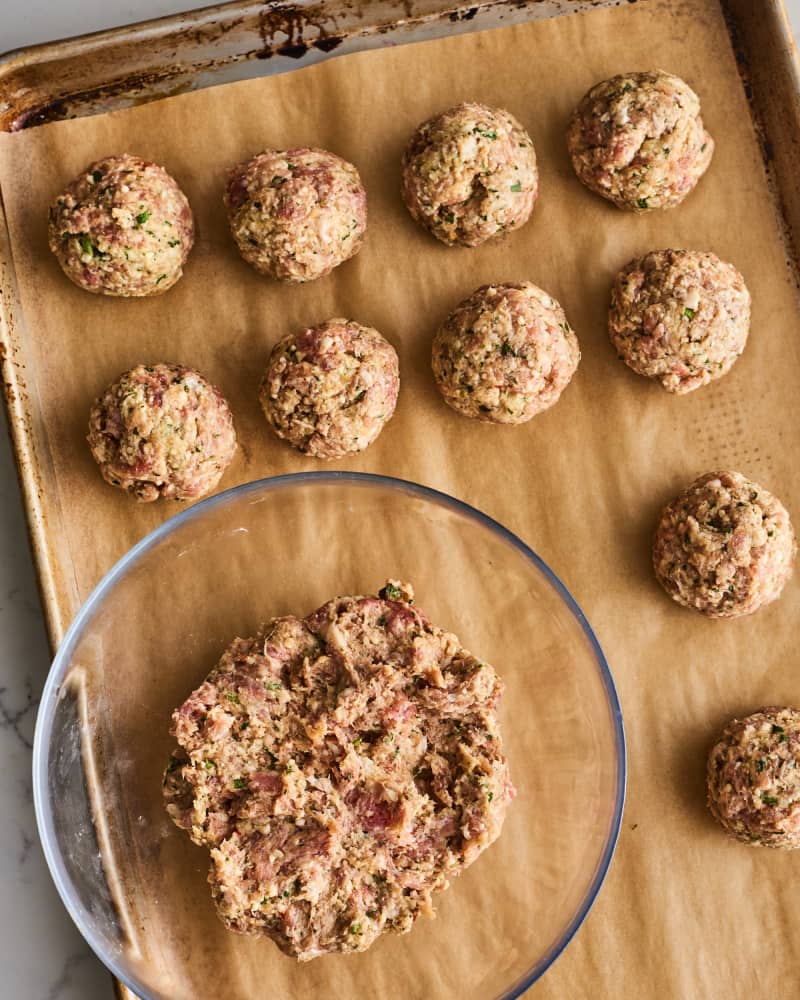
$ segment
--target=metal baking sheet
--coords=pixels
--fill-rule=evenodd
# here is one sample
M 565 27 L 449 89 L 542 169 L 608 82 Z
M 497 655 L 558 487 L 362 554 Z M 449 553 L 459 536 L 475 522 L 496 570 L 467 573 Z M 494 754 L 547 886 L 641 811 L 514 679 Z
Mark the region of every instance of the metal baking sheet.
M 258 4 L 232 3 L 135 26 L 9 54 L 0 61 L 0 128 L 11 132 L 59 119 L 94 114 L 152 101 L 180 92 L 257 76 L 280 73 L 349 52 L 570 14 L 602 6 L 619 6 L 620 2 L 503 1 L 454 6 L 431 0 L 408 2 L 337 3 Z M 0 227 L 0 339 L 6 404 L 51 642 L 57 646 L 81 597 L 74 583 L 72 555 L 66 547 L 58 517 L 46 502 L 56 488 L 46 437 L 37 423 L 38 404 L 27 346 L 37 331 L 28 329 L 17 297 L 12 248 L 5 224 Z M 797 282 L 796 251 L 800 229 L 800 178 L 796 169 L 800 136 L 800 79 L 788 20 L 780 0 L 708 0 L 709 9 L 722 10 L 759 140 L 785 242 L 786 267 Z

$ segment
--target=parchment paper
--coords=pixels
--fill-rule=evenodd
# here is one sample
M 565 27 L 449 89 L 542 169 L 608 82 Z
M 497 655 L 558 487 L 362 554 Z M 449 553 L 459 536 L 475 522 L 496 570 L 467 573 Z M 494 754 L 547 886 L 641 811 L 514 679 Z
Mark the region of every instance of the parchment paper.
M 800 578 L 796 575 L 781 601 L 750 619 L 711 623 L 669 602 L 651 576 L 648 542 L 660 507 L 697 474 L 721 467 L 739 469 L 777 494 L 800 522 L 800 469 L 796 453 L 800 375 L 797 302 L 740 80 L 717 5 L 701 0 L 648 0 L 606 11 L 349 57 L 289 75 L 213 89 L 98 118 L 59 123 L 0 138 L 0 177 L 34 363 L 29 367 L 58 480 L 58 495 L 45 498 L 46 509 L 62 508 L 78 592 L 82 598 L 127 547 L 177 509 L 163 502 L 143 507 L 102 483 L 84 441 L 89 402 L 119 372 L 146 359 L 174 359 L 199 368 L 224 390 L 234 409 L 242 451 L 221 486 L 267 475 L 322 467 L 290 451 L 268 432 L 255 392 L 271 344 L 286 332 L 333 315 L 348 314 L 381 330 L 400 351 L 402 386 L 397 414 L 371 449 L 337 467 L 388 473 L 438 487 L 476 505 L 522 535 L 566 581 L 594 625 L 614 671 L 625 714 L 630 764 L 628 803 L 617 856 L 600 899 L 573 943 L 533 991 L 535 997 L 791 997 L 799 991 L 797 856 L 742 847 L 722 837 L 705 811 L 703 781 L 706 749 L 725 720 L 768 703 L 800 704 L 795 646 Z M 46 247 L 46 207 L 69 178 L 95 157 L 126 150 L 163 163 L 186 190 L 197 216 L 198 240 L 182 281 L 162 299 L 125 302 L 92 297 L 68 284 Z M 439 399 L 429 371 L 429 345 L 434 328 L 457 302 L 481 283 L 531 279 L 559 298 L 580 339 L 583 357 L 577 376 L 556 407 L 518 429 L 483 426 L 452 413 Z M 738 265 L 754 294 L 752 332 L 746 352 L 724 380 L 680 399 L 627 371 L 607 341 L 605 315 L 612 276 L 631 256 L 659 247 L 707 248 Z M 698 91 L 717 149 L 711 170 L 681 208 L 636 217 L 619 212 L 582 188 L 570 170 L 563 135 L 570 110 L 592 83 L 616 72 L 657 67 L 679 74 Z M 362 254 L 327 278 L 298 289 L 272 285 L 240 262 L 226 229 L 221 194 L 225 167 L 263 147 L 325 146 L 358 164 L 370 198 L 370 229 Z M 475 250 L 443 248 L 411 222 L 397 194 L 401 148 L 419 120 L 465 98 L 508 107 L 529 128 L 540 159 L 541 195 L 530 223 L 504 241 Z

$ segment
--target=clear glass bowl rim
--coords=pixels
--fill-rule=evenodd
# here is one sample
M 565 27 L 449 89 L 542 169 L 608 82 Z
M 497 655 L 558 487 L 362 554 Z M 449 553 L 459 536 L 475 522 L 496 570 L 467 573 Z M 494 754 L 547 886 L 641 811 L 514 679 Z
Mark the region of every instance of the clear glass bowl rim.
M 34 806 L 39 837 L 50 873 L 63 904 L 80 932 L 95 954 L 114 976 L 143 1000 L 152 1000 L 152 995 L 126 973 L 116 958 L 107 954 L 97 935 L 85 923 L 58 850 L 47 791 L 48 775 L 48 753 L 58 692 L 86 623 L 102 603 L 107 593 L 138 559 L 181 526 L 234 498 L 302 484 L 349 484 L 380 487 L 412 495 L 445 507 L 477 523 L 509 543 L 541 572 L 566 604 L 590 644 L 601 676 L 613 724 L 617 767 L 617 784 L 612 822 L 596 872 L 575 915 L 561 936 L 527 973 L 502 996 L 501 1000 L 517 1000 L 542 976 L 564 950 L 584 921 L 595 901 L 610 867 L 620 832 L 626 792 L 627 772 L 626 742 L 621 707 L 610 668 L 599 642 L 583 611 L 561 580 L 535 551 L 508 529 L 476 508 L 439 490 L 390 476 L 343 471 L 315 471 L 268 477 L 242 484 L 216 494 L 169 518 L 132 547 L 104 576 L 85 601 L 69 628 L 53 659 L 43 690 L 36 721 L 32 762 Z

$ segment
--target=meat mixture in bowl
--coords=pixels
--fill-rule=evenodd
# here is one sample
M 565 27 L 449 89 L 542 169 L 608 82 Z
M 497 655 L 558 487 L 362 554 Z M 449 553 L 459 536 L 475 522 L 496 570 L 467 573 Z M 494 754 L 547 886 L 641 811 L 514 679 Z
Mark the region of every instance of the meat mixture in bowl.
M 173 714 L 173 731 L 178 743 L 163 778 L 166 807 L 174 822 L 211 853 L 210 885 L 220 918 L 231 931 L 270 937 L 284 953 L 305 961 L 327 953 L 364 951 L 384 932 L 408 933 L 419 914 L 433 915 L 433 893 L 443 889 L 499 836 L 513 792 L 496 717 L 503 685 L 492 667 L 463 649 L 456 636 L 437 627 L 414 605 L 411 587 L 390 580 L 377 596 L 336 597 L 305 618 L 286 617 L 269 620 L 254 638 L 235 639 L 206 679 Z

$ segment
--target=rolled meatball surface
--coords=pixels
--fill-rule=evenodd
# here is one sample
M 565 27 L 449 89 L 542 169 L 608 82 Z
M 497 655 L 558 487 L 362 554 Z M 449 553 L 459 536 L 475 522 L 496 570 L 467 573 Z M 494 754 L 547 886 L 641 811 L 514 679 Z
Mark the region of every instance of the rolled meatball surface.
M 619 75 L 595 85 L 581 100 L 571 118 L 567 135 L 568 148 L 576 174 L 587 187 L 621 208 L 636 212 L 676 206 L 692 191 L 710 164 L 715 143 L 703 125 L 698 96 L 681 78 L 661 71 Z
M 140 365 L 125 373 L 95 401 L 90 413 L 89 446 L 106 482 L 132 493 L 139 501 L 153 501 L 160 497 L 178 500 L 193 499 L 204 495 L 215 487 L 234 455 L 237 443 L 231 412 L 223 395 L 198 372 L 180 365 L 163 363 L 150 366 Z
M 321 459 L 333 459 L 365 449 L 376 439 L 394 411 L 399 391 L 399 362 L 394 348 L 374 329 L 344 318 L 335 318 L 317 326 L 284 337 L 273 348 L 260 388 L 260 401 L 268 421 L 278 436 L 303 453 Z
M 726 727 L 709 755 L 707 770 L 708 805 L 714 817 L 729 834 L 749 845 L 788 849 L 800 848 L 800 712 L 792 708 L 767 707 L 743 719 L 733 719 Z
M 514 424 L 525 422 L 557 401 L 577 368 L 581 356 L 577 338 L 558 302 L 534 284 L 526 283 L 480 287 L 453 311 L 433 338 L 432 367 L 437 385 L 446 403 L 461 414 L 488 422 Z
M 529 218 L 538 194 L 538 171 L 533 143 L 522 125 L 507 111 L 476 103 L 462 103 L 424 122 L 414 134 L 404 154 L 402 169 L 402 196 L 413 218 L 444 244 L 474 247 L 495 236 L 522 226 Z
M 629 262 L 617 275 L 613 286 L 609 320 L 609 335 L 619 355 L 636 373 L 659 381 L 670 393 L 685 394 L 726 374 L 744 350 L 749 331 L 751 297 L 742 277 L 734 266 L 721 260 L 713 254 L 690 250 L 665 250 L 652 252 Z
M 160 166 L 131 155 L 120 155 L 99 160 L 89 165 L 54 201 L 49 210 L 49 245 L 68 278 L 88 292 L 123 297 L 141 297 L 163 293 L 178 281 L 194 241 L 194 222 L 188 200 L 174 179 Z
M 657 578 L 669 595 L 679 603 L 714 618 L 734 618 L 752 613 L 776 599 L 791 575 L 796 551 L 795 535 L 786 509 L 770 492 L 736 472 L 716 472 L 701 476 L 663 510 L 654 538 L 653 561 Z
M 321 149 L 298 148 L 284 151 L 268 150 L 232 168 L 228 175 L 224 198 L 232 234 L 243 258 L 259 272 L 280 281 L 293 283 L 310 281 L 323 276 L 358 252 L 362 245 L 367 223 L 366 194 L 355 166 L 332 153 Z

